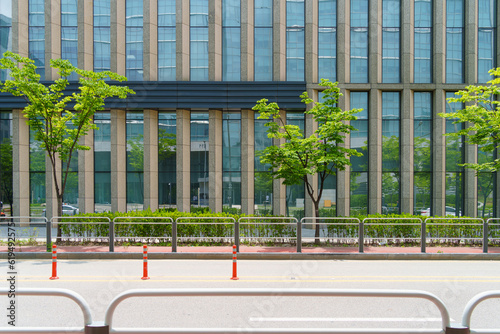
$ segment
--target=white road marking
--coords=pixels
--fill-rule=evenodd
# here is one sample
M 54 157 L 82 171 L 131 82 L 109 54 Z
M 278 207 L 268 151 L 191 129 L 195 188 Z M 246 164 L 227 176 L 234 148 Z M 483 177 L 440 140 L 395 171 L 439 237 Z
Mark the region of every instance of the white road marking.
M 286 317 L 280 318 L 252 317 L 248 320 L 256 322 L 440 322 L 443 320 L 440 318 L 308 318 L 304 317 L 300 318 L 298 317 L 290 318 Z M 451 320 L 452 322 L 455 320 Z

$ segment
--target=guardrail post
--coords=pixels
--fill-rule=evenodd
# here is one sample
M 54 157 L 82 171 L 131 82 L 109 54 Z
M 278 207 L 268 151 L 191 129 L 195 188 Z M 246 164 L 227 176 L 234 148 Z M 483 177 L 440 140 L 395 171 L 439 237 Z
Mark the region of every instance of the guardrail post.
M 172 224 L 172 252 L 177 252 L 177 221 L 174 221 Z
M 359 245 L 359 253 L 363 253 L 364 251 L 364 222 L 360 222 L 359 225 L 359 230 L 358 235 L 359 233 L 358 241 Z
M 235 239 L 236 251 L 239 252 L 240 250 L 240 225 L 238 220 L 237 222 L 235 222 L 235 233 L 234 237 Z
M 445 334 L 470 334 L 470 328 L 467 327 L 460 324 L 451 324 L 450 327 L 446 327 Z
M 87 334 L 108 334 L 110 333 L 109 326 L 104 324 L 103 322 L 97 322 L 90 325 L 87 325 L 86 324 L 84 333 Z
M 423 221 L 421 227 L 421 253 L 426 253 L 426 225 L 425 221 Z
M 114 225 L 114 220 L 109 222 L 109 252 L 114 252 L 114 240 L 115 236 L 114 229 L 115 223 Z
M 297 222 L 297 238 L 296 242 L 297 242 L 296 248 L 297 253 L 301 253 L 302 249 L 302 220 Z
M 52 222 L 50 219 L 50 221 L 45 218 L 46 220 L 46 250 L 47 252 L 51 252 L 52 250 L 51 229 Z
M 488 235 L 489 233 L 488 220 L 483 222 L 483 253 L 488 253 L 488 242 L 489 240 Z

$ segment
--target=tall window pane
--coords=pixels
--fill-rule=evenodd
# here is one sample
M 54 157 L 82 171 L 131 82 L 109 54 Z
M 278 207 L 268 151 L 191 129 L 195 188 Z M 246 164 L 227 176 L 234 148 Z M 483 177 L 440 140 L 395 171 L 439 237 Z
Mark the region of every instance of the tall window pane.
M 158 80 L 165 81 L 176 81 L 176 0 L 159 0 L 158 3 Z
M 43 208 L 45 205 L 46 201 L 45 164 L 45 150 L 40 147 L 41 143 L 35 140 L 34 133 L 30 128 L 30 216 L 43 216 Z
M 265 216 L 272 214 L 273 194 L 273 178 L 269 170 L 270 164 L 262 164 L 260 161 L 260 154 L 265 148 L 273 145 L 272 139 L 267 137 L 267 128 L 265 125 L 269 120 L 257 119 L 260 114 L 256 113 L 254 126 L 255 150 L 254 197 L 256 208 L 256 214 Z
M 94 71 L 98 72 L 105 71 L 109 71 L 111 68 L 111 51 L 110 44 L 111 40 L 110 31 L 110 0 L 94 0 Z
M 415 214 L 419 214 L 423 211 L 430 213 L 431 204 L 432 184 L 432 165 L 431 158 L 432 152 L 431 148 L 432 120 L 432 93 L 424 92 L 415 92 L 414 95 L 414 206 Z
M 368 114 L 369 110 L 368 97 L 368 92 L 350 92 L 350 109 L 359 108 L 364 110 L 356 114 L 357 120 L 351 122 L 351 125 L 358 130 L 351 132 L 350 141 L 350 147 L 363 154 L 361 157 L 352 156 L 351 159 L 350 193 L 350 211 L 351 215 L 362 215 L 368 213 Z
M 255 36 L 254 41 L 254 81 L 271 81 L 273 72 L 272 61 L 272 53 L 273 47 L 272 43 L 273 39 L 273 30 L 272 26 L 273 22 L 272 16 L 273 12 L 272 8 L 272 0 L 255 0 L 254 4 L 255 8 L 254 24 L 255 28 L 254 32 Z
M 144 201 L 144 116 L 142 112 L 127 112 L 126 119 L 127 160 L 127 183 L 126 187 L 127 191 L 127 211 L 142 210 Z
M 159 188 L 159 202 L 160 208 L 169 207 L 167 208 L 175 207 L 176 203 L 176 114 L 172 112 L 159 112 L 158 119 L 158 156 Z
M 304 46 L 305 40 L 304 30 L 305 24 L 305 7 L 304 0 L 287 0 L 286 5 L 287 22 L 286 35 L 286 53 L 287 81 L 303 81 L 305 77 L 305 44 Z
M 94 124 L 99 128 L 94 131 L 94 168 L 95 172 L 94 177 L 94 199 L 96 212 L 109 212 L 111 209 L 111 121 L 109 112 L 102 112 L 94 114 Z
M 318 8 L 319 17 L 318 26 L 318 68 L 321 78 L 329 79 L 331 81 L 336 81 L 336 34 L 337 0 L 320 0 Z
M 241 63 L 241 7 L 240 0 L 223 0 L 222 5 L 223 5 L 222 10 L 223 14 L 222 23 L 222 73 L 224 81 L 240 81 Z
M 237 212 L 233 209 L 237 209 L 241 210 L 241 114 L 225 112 L 223 115 L 222 144 L 223 161 L 223 202 L 224 210 L 230 212 Z
M 415 10 L 415 15 L 414 22 L 415 26 L 414 33 L 414 83 L 432 83 L 432 4 L 432 0 L 415 0 L 414 6 Z
M 132 81 L 143 81 L 143 1 L 139 0 L 126 0 L 126 77 Z
M 45 19 L 44 0 L 29 0 L 29 26 L 28 30 L 29 38 L 29 58 L 32 59 L 37 67 L 36 73 L 40 75 L 43 81 L 45 78 Z
M 3 204 L 3 211 L 8 215 L 12 215 L 13 193 L 13 169 L 12 130 L 12 112 L 0 112 L 0 200 Z
M 300 182 L 302 183 L 290 186 L 286 186 L 286 215 L 290 217 L 292 216 L 301 219 L 304 215 L 305 211 L 304 210 L 305 193 L 304 182 Z M 286 117 L 286 123 L 293 125 L 298 126 L 303 134 L 305 127 L 305 114 L 302 112 L 287 112 Z
M 0 55 L 2 55 L 7 51 L 12 51 L 12 0 L 0 0 Z M 5 81 L 7 77 L 7 70 L 0 70 L 0 81 Z
M 446 3 L 446 83 L 460 83 L 464 82 L 463 71 L 464 47 L 463 43 L 464 33 L 464 0 L 447 0 Z
M 351 0 L 351 11 L 350 16 L 351 20 L 350 49 L 351 50 L 350 57 L 350 81 L 353 83 L 368 83 L 368 5 L 369 7 L 368 0 Z
M 190 3 L 190 73 L 191 81 L 208 81 L 208 0 L 191 0 Z
M 78 66 L 78 35 L 77 0 L 61 0 L 61 58 L 69 60 L 73 66 Z M 68 78 L 71 80 L 76 80 L 78 76 L 74 73 Z
M 399 202 L 400 200 L 400 92 L 383 92 L 382 95 L 382 213 L 400 213 L 400 208 Z
M 209 123 L 209 114 L 206 112 L 192 112 L 191 115 L 191 177 L 191 205 L 197 207 L 209 205 Z
M 400 0 L 383 0 L 383 17 L 382 40 L 382 81 L 385 83 L 396 83 L 400 82 Z
M 488 72 L 491 69 L 495 67 L 496 45 L 496 1 L 492 0 L 478 0 L 478 13 L 479 17 L 478 24 L 478 82 L 485 83 L 492 79 Z

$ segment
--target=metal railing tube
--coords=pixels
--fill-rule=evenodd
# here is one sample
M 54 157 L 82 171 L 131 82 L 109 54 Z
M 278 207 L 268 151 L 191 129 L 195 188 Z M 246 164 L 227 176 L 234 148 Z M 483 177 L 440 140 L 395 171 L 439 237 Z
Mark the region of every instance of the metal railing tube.
M 51 228 L 52 224 L 51 221 L 47 220 L 47 219 L 45 216 L 44 218 L 46 222 L 46 250 L 47 252 L 51 252 L 52 250 L 52 243 Z
M 478 294 L 471 299 L 467 304 L 464 309 L 464 312 L 462 318 L 462 326 L 464 326 L 470 329 L 470 325 L 472 313 L 476 306 L 482 302 L 488 299 L 495 298 L 500 298 L 500 290 L 494 290 L 492 291 L 488 291 L 481 293 Z
M 234 234 L 236 235 L 234 237 L 235 239 L 236 250 L 239 254 L 240 248 L 240 226 L 239 221 L 236 221 L 235 224 Z
M 297 222 L 297 230 L 296 251 L 297 253 L 301 253 L 302 251 L 302 220 L 301 220 Z
M 364 221 L 359 223 L 358 241 L 359 253 L 363 253 L 364 251 Z
M 172 252 L 177 252 L 177 220 L 172 223 Z
M 421 224 L 421 253 L 426 253 L 426 223 L 424 220 Z
M 489 220 L 488 220 L 484 222 L 483 227 L 483 253 L 488 253 L 488 243 L 489 237 L 488 239 L 489 230 L 488 226 Z
M 109 229 L 109 252 L 114 252 L 115 233 L 114 229 L 115 227 L 114 220 L 110 222 Z

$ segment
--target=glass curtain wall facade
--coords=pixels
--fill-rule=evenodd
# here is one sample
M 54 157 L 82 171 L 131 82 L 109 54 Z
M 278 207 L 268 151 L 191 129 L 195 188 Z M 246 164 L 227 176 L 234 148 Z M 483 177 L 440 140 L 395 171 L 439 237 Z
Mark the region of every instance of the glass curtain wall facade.
M 433 0 L 415 0 L 414 5 L 414 26 L 415 24 L 414 33 L 414 83 L 432 83 L 432 26 Z
M 177 184 L 176 177 L 176 123 L 176 114 L 172 112 L 159 112 L 158 119 L 158 155 L 159 195 L 159 207 L 175 207 L 176 203 Z
M 368 83 L 368 26 L 368 14 L 369 4 L 368 0 L 351 0 L 350 25 L 350 83 Z
M 432 112 L 432 94 L 429 92 L 415 92 L 414 95 L 414 144 L 414 195 L 414 213 L 418 215 L 423 211 L 428 209 L 432 210 L 431 206 L 432 202 Z
M 42 80 L 45 78 L 45 13 L 44 0 L 29 0 L 29 10 L 28 14 L 29 22 L 28 34 L 29 34 L 28 40 L 29 58 L 34 61 L 35 66 L 37 66 L 36 73 L 40 75 Z
M 163 81 L 174 81 L 176 78 L 176 1 L 168 0 L 158 0 L 158 80 Z
M 267 215 L 272 214 L 273 196 L 273 179 L 270 171 L 269 170 L 270 165 L 261 163 L 260 160 L 260 154 L 265 148 L 273 145 L 273 140 L 267 136 L 267 129 L 264 124 L 269 120 L 258 119 L 259 113 L 255 113 L 254 132 L 254 137 L 255 157 L 254 164 L 255 168 L 254 177 L 254 200 L 256 208 L 256 214 L 261 215 Z
M 208 112 L 191 112 L 191 156 L 190 160 L 191 174 L 191 192 L 190 197 L 191 205 L 197 207 L 204 206 L 208 206 L 209 202 L 209 120 L 209 116 Z
M 98 128 L 98 130 L 94 130 L 94 203 L 96 212 L 106 212 L 111 211 L 111 120 L 109 112 L 101 112 L 94 115 L 94 123 Z
M 110 11 L 111 13 L 110 4 L 110 0 L 94 0 L 93 6 L 94 16 L 94 72 L 109 71 L 111 68 L 111 32 Z
M 12 134 L 13 136 L 12 127 L 12 113 L 8 112 L 0 112 L 0 197 L 1 207 L 3 204 L 3 210 L 0 209 L 2 211 L 8 215 L 12 213 L 13 193 L 13 157 Z
M 227 81 L 240 81 L 241 65 L 241 0 L 223 0 L 222 3 L 222 53 L 222 80 Z
M 255 37 L 254 42 L 254 81 L 271 81 L 273 72 L 273 9 L 272 0 L 255 0 L 254 3 L 255 8 L 254 25 L 254 33 Z
M 208 81 L 208 53 L 209 49 L 208 44 L 209 44 L 208 31 L 208 0 L 191 0 L 190 3 L 190 81 Z
M 129 81 L 143 81 L 143 0 L 126 0 L 126 46 L 125 50 L 126 54 L 126 76 Z
M 12 0 L 0 0 L 0 55 L 2 55 L 7 51 L 12 51 Z M 4 70 L 0 70 L 0 81 L 4 81 L 7 77 L 7 72 Z
M 288 81 L 303 81 L 305 77 L 305 5 L 304 0 L 287 0 L 286 5 L 286 77 Z
M 383 0 L 382 49 L 382 82 L 387 83 L 400 83 L 400 26 L 401 22 L 400 17 L 401 16 L 400 9 L 400 0 Z
M 61 58 L 69 60 L 73 66 L 78 66 L 78 29 L 77 0 L 61 0 Z M 77 76 L 74 72 L 68 79 L 73 80 L 77 80 Z
M 232 208 L 241 209 L 241 113 L 223 112 L 222 133 L 223 172 L 223 205 L 224 211 L 233 212 Z
M 494 0 L 478 0 L 478 65 L 478 82 L 485 83 L 492 79 L 488 72 L 491 69 L 495 67 L 496 52 L 496 20 L 497 2 Z
M 446 3 L 446 83 L 464 83 L 464 4 L 464 0 L 447 0 Z
M 336 54 L 337 32 L 336 28 L 337 22 L 337 0 L 319 0 L 318 7 L 318 72 L 321 73 L 321 77 L 329 80 L 333 82 L 336 81 Z
M 126 187 L 127 195 L 127 211 L 142 210 L 144 202 L 144 116 L 142 112 L 127 112 L 126 119 L 126 132 L 127 154 L 127 183 Z

